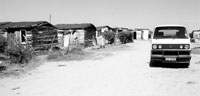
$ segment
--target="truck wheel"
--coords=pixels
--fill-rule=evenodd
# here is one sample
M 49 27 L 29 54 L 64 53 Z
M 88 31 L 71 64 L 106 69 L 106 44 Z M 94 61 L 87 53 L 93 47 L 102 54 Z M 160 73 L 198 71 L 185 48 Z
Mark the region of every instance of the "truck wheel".
M 151 59 L 149 65 L 151 67 L 155 67 L 155 61 L 154 63 Z

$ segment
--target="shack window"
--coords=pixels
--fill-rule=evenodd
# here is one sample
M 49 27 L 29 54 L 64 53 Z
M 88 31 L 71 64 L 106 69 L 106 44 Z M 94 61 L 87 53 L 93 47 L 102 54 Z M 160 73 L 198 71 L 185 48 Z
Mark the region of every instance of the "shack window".
M 26 40 L 25 35 L 26 37 L 26 32 L 25 34 L 26 31 L 25 30 L 21 30 L 21 42 L 25 42 Z

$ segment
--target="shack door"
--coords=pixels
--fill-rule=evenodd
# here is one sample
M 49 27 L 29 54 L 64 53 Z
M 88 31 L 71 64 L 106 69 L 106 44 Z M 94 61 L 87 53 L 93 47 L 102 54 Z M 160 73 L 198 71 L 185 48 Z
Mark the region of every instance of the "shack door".
M 137 33 L 135 32 L 133 32 L 134 39 L 137 39 Z
M 25 39 L 26 35 L 26 31 L 25 30 L 21 30 L 21 43 L 25 43 L 26 41 L 26 37 Z
M 70 39 L 70 34 L 66 34 L 65 36 L 64 34 L 64 47 L 69 47 Z

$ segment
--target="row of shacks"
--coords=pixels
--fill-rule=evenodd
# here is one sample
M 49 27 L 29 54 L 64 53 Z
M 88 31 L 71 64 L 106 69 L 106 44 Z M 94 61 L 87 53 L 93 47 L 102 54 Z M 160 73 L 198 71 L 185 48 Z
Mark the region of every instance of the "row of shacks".
M 75 24 L 58 24 L 54 26 L 54 25 L 45 21 L 37 21 L 33 22 L 1 22 L 0 25 L 0 35 L 4 36 L 7 40 L 8 46 L 10 48 L 15 48 L 16 45 L 19 44 L 26 46 L 31 46 L 32 49 L 36 51 L 41 50 L 48 50 L 54 47 L 65 48 L 71 48 L 76 47 L 78 46 L 83 48 L 91 46 L 94 39 L 99 37 L 106 33 L 110 33 L 114 32 L 115 33 L 119 33 L 123 31 L 131 32 L 133 35 L 133 39 L 134 39 L 138 38 L 137 33 L 142 32 L 138 35 L 144 34 L 145 31 L 141 31 L 142 29 L 135 31 L 136 30 L 131 30 L 127 28 L 112 28 L 108 26 L 104 26 L 96 27 L 92 24 L 91 23 Z M 143 39 L 145 38 L 146 40 L 146 36 L 139 36 Z M 112 35 L 112 39 L 114 38 L 113 36 L 117 36 L 116 35 Z
M 99 35 L 98 34 L 104 33 L 107 32 L 120 32 L 118 33 L 125 32 L 131 32 L 133 35 L 133 39 L 148 40 L 151 38 L 152 31 L 150 29 L 146 28 L 135 28 L 134 30 L 132 29 L 122 27 L 112 28 L 109 26 L 99 26 L 101 27 L 97 27 L 97 33 L 98 31 L 97 35 L 97 38 Z
M 19 44 L 24 45 L 24 47 L 29 46 L 31 46 L 34 51 L 47 50 L 54 47 L 69 47 L 69 44 L 76 42 L 76 44 L 80 44 L 84 46 L 89 46 L 93 37 L 95 36 L 96 32 L 96 27 L 92 24 L 59 24 L 55 26 L 45 21 L 38 21 L 34 22 L 1 22 L 0 25 L 0 35 L 1 35 L 6 38 L 7 38 L 8 47 L 12 49 L 13 48 L 14 48 Z

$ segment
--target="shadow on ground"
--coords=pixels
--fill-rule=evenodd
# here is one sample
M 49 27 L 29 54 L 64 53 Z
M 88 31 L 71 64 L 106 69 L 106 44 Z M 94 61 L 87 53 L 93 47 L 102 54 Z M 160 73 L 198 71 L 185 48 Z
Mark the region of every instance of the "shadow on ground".
M 109 45 L 111 46 L 107 46 L 106 48 L 97 49 L 93 49 L 85 52 L 89 54 L 85 55 L 85 59 L 82 60 L 102 60 L 102 59 L 114 56 L 116 52 L 122 51 L 126 51 L 130 48 L 132 47 L 125 45 Z

